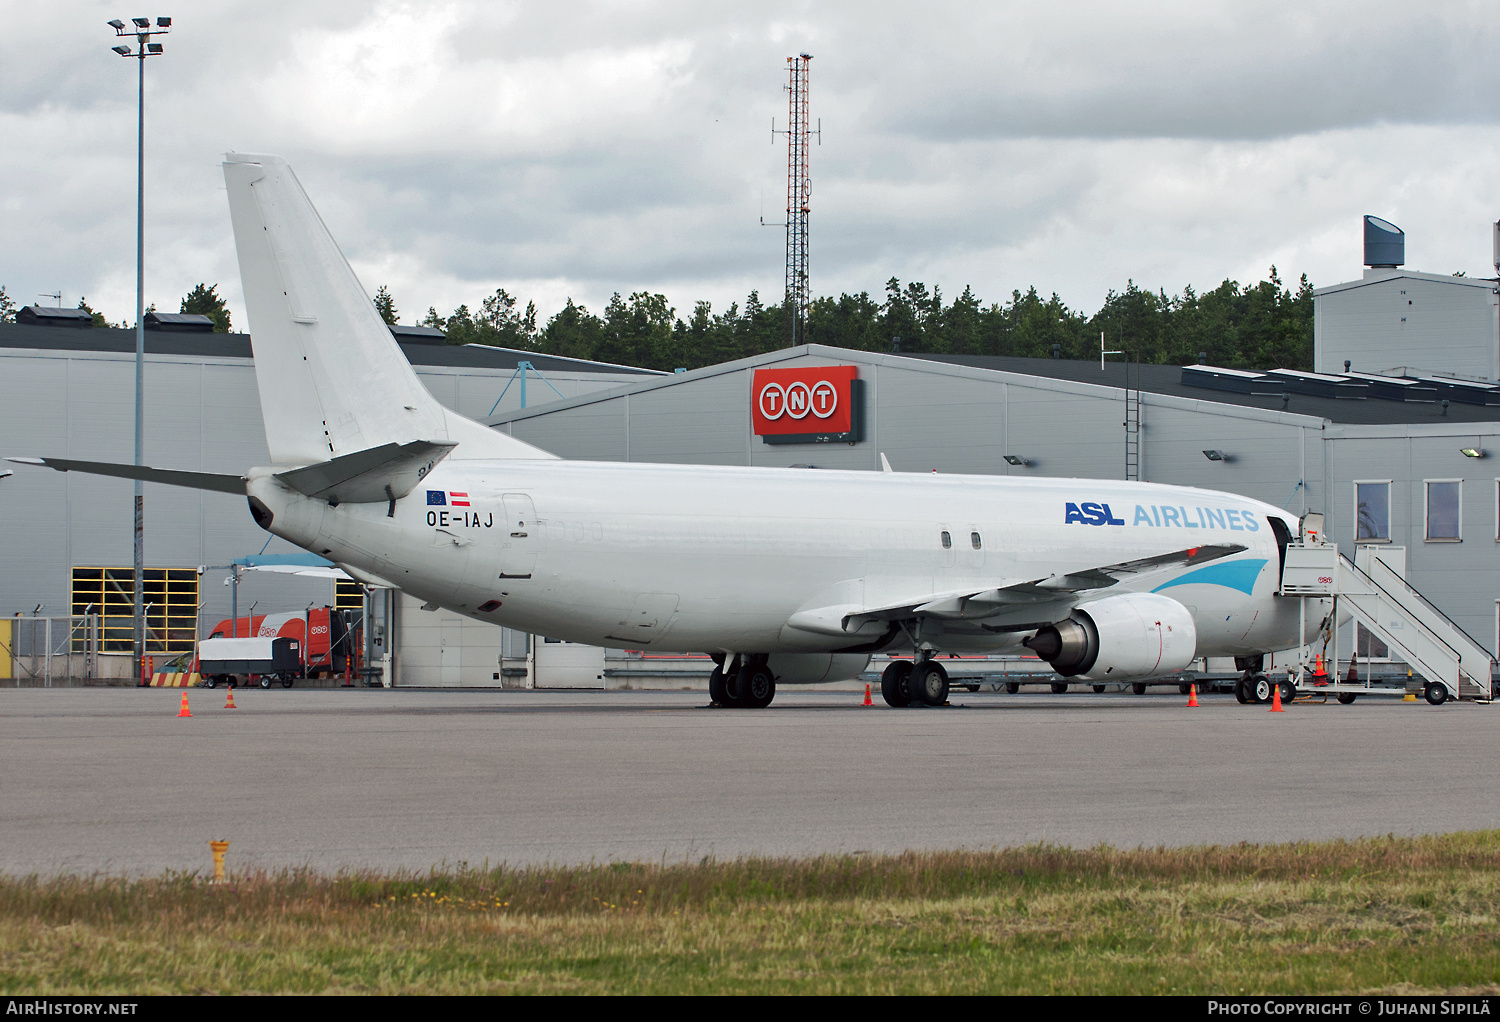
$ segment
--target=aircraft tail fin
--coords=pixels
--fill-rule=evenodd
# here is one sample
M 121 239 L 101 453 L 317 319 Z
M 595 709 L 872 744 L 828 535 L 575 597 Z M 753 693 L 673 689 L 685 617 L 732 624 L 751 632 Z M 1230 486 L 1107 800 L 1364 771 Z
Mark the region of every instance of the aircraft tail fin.
M 451 458 L 553 458 L 550 454 L 465 418 L 439 404 L 423 386 L 286 161 L 273 155 L 228 154 L 223 165 L 250 329 L 266 435 L 274 465 L 308 465 L 391 444 L 428 443 L 455 444 Z

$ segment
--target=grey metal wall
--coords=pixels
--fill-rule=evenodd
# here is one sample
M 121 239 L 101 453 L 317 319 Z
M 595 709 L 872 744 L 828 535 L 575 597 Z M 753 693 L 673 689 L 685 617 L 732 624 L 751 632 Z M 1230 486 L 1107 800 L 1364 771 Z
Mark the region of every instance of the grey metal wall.
M 1405 366 L 1491 380 L 1500 379 L 1500 318 L 1493 280 L 1370 272 L 1369 279 L 1318 290 L 1314 297 L 1315 367 L 1319 372 L 1342 373 L 1345 359 L 1358 371 L 1375 372 Z

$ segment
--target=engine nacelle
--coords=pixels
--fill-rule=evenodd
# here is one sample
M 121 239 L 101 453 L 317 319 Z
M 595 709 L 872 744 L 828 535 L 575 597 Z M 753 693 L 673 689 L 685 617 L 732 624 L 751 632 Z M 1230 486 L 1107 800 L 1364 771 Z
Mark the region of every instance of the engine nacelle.
M 1075 609 L 1068 620 L 1042 628 L 1025 643 L 1061 675 L 1087 681 L 1134 681 L 1172 674 L 1185 668 L 1196 656 L 1196 627 L 1186 607 L 1169 597 L 1148 593 L 1134 593 L 1092 601 Z
M 871 658 L 869 654 L 799 653 L 775 653 L 768 656 L 767 665 L 773 673 L 778 684 L 796 685 L 838 681 L 858 678 L 868 665 Z

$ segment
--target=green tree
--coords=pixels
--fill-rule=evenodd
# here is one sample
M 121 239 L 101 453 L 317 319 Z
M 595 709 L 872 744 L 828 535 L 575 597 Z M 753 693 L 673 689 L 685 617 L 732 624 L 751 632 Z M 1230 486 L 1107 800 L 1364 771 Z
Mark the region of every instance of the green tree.
M 17 306 L 15 302 L 9 296 L 4 285 L 0 285 L 0 323 L 14 323 L 15 313 Z
M 374 304 L 382 319 L 388 325 L 395 325 L 399 323 L 399 313 L 394 304 L 393 297 L 386 285 L 381 285 L 374 299 Z
M 210 286 L 201 283 L 196 286 L 182 299 L 179 312 L 187 314 L 198 314 L 207 316 L 214 321 L 214 333 L 228 333 L 231 329 L 231 320 L 230 313 L 224 300 L 217 293 L 217 284 Z
M 77 308 L 89 312 L 92 318 L 92 325 L 96 328 L 103 328 L 109 325 L 105 317 L 88 305 L 85 298 L 81 297 Z

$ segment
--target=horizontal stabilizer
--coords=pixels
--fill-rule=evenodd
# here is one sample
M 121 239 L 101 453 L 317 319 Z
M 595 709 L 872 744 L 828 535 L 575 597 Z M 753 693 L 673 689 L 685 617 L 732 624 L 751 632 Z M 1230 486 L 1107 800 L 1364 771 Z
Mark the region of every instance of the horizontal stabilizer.
M 196 489 L 229 493 L 243 496 L 247 492 L 244 476 L 157 469 L 144 466 L 89 462 L 52 458 L 29 458 L 11 457 L 5 459 L 15 463 L 47 467 L 63 472 L 72 471 L 123 478 Z
M 276 478 L 309 497 L 326 500 L 331 504 L 381 502 L 403 498 L 455 447 L 456 443 L 418 440 L 402 444 L 390 443 L 277 474 Z

